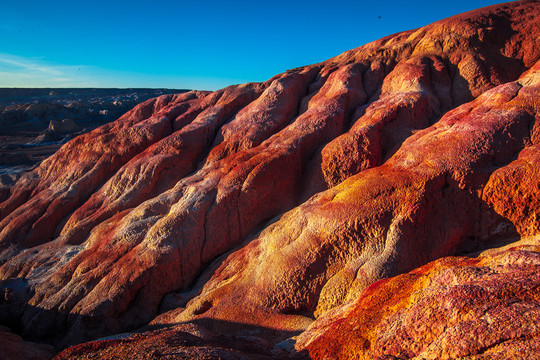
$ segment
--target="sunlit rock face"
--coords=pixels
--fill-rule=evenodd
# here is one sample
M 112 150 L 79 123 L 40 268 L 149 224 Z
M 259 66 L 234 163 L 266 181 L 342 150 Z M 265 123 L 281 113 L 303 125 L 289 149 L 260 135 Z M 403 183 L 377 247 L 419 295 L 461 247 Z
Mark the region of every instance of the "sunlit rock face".
M 335 309 L 322 316 L 306 331 L 299 336 L 296 347 L 308 352 L 311 357 L 317 359 L 458 359 L 495 359 L 536 358 L 540 352 L 540 289 L 540 237 L 526 239 L 502 249 L 485 253 L 476 258 L 460 257 L 448 257 L 437 260 L 406 274 L 378 281 L 366 289 L 353 302 Z
M 263 83 L 232 86 L 216 92 L 190 92 L 147 100 L 116 121 L 72 140 L 11 188 L 0 205 L 0 283 L 4 296 L 0 303 L 0 321 L 20 329 L 23 336 L 64 346 L 145 326 L 170 327 L 169 336 L 177 324 L 194 323 L 220 340 L 234 338 L 235 350 L 277 357 L 294 355 L 327 358 L 365 351 L 367 358 L 388 354 L 368 344 L 387 344 L 391 356 L 460 353 L 449 338 L 460 334 L 418 330 L 419 337 L 397 346 L 389 336 L 390 330 L 403 337 L 422 309 L 446 296 L 449 310 L 436 319 L 440 328 L 468 321 L 459 311 L 473 292 L 438 289 L 405 273 L 446 281 L 437 269 L 470 266 L 490 270 L 498 260 L 487 258 L 436 260 L 480 251 L 540 233 L 539 207 L 540 73 L 540 2 L 519 1 L 462 14 L 413 31 L 396 34 L 345 53 L 320 64 L 290 70 Z M 354 325 L 362 321 L 363 301 L 390 293 L 389 285 L 400 306 L 380 300 L 382 323 L 373 323 L 373 338 L 359 336 Z M 505 290 L 514 275 L 496 281 L 479 275 L 477 279 L 454 280 L 459 287 L 475 280 L 482 292 L 499 285 L 493 298 L 513 302 Z M 347 341 L 338 346 L 333 319 L 350 322 Z M 525 321 L 536 321 L 537 312 L 519 306 L 503 309 Z M 417 306 L 407 302 L 413 289 L 422 290 Z M 505 271 L 520 276 L 529 269 L 508 267 Z M 534 292 L 522 297 L 537 302 Z M 100 345 L 89 345 L 80 349 L 101 349 Z M 478 340 L 478 350 L 490 341 Z M 504 313 L 496 321 L 504 325 Z
M 537 301 L 540 297 L 540 236 L 526 238 L 502 248 L 488 250 L 477 257 L 446 257 L 427 264 L 411 272 L 375 282 L 363 291 L 351 302 L 337 307 L 321 316 L 292 342 L 293 350 L 289 353 L 282 350 L 287 341 L 270 349 L 269 342 L 254 336 L 215 336 L 203 327 L 195 324 L 181 324 L 162 329 L 86 343 L 71 347 L 59 354 L 56 359 L 85 359 L 89 358 L 110 359 L 132 358 L 137 359 L 155 358 L 232 359 L 308 359 L 499 359 L 536 358 L 540 350 L 540 305 Z

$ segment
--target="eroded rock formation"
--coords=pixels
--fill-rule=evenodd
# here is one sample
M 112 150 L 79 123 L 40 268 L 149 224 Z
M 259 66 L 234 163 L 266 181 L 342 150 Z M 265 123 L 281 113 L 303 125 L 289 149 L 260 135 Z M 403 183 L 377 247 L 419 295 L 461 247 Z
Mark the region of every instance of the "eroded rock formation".
M 40 88 L 0 88 L 0 192 L 4 190 L 5 174 L 13 176 L 32 167 L 56 152 L 64 143 L 76 136 L 92 130 L 116 119 L 140 103 L 151 98 L 164 94 L 181 92 L 186 90 L 152 89 L 89 89 L 81 88 L 77 89 L 63 88 L 58 89 Z
M 146 326 L 171 327 L 161 333 L 174 335 L 176 324 L 193 324 L 217 337 L 213 344 L 224 351 L 245 351 L 243 336 L 265 356 L 303 355 L 322 358 L 365 351 L 368 357 L 376 353 L 365 342 L 387 344 L 395 356 L 416 356 L 432 346 L 441 354 L 459 353 L 446 338 L 451 333 L 419 332 L 412 345 L 393 343 L 383 334 L 407 332 L 420 308 L 390 302 L 411 297 L 410 289 L 425 289 L 420 304 L 434 300 L 437 294 L 424 279 L 444 280 L 436 269 L 475 265 L 490 274 L 498 260 L 490 258 L 435 260 L 491 248 L 540 233 L 537 150 L 539 145 L 540 51 L 536 34 L 540 33 L 540 2 L 519 1 L 462 14 L 413 31 L 396 34 L 345 53 L 320 64 L 290 70 L 263 83 L 232 86 L 216 92 L 192 92 L 149 99 L 116 121 L 72 140 L 11 188 L 0 205 L 0 284 L 5 297 L 0 303 L 0 321 L 18 328 L 24 336 L 64 346 Z M 375 324 L 370 338 L 357 336 L 353 327 L 372 311 L 357 304 L 381 296 L 380 304 L 395 306 L 381 311 L 382 323 Z M 339 349 L 333 344 L 332 332 L 346 320 L 350 337 Z M 459 313 L 468 293 L 459 290 L 448 306 Z M 528 296 L 534 309 L 539 299 L 525 291 L 515 308 L 503 310 L 519 314 L 522 299 Z M 531 268 L 504 270 L 511 275 L 499 284 L 501 292 L 512 278 Z M 454 318 L 460 325 L 467 319 L 444 314 L 437 318 L 442 328 Z M 223 337 L 242 343 L 231 350 L 220 345 Z M 478 275 L 479 288 L 493 286 L 494 280 Z M 104 348 L 104 344 L 82 346 L 71 352 Z M 537 319 L 537 312 L 523 313 L 523 322 Z M 390 288 L 404 292 L 386 300 Z M 531 326 L 528 335 L 536 345 L 537 333 Z M 120 343 L 145 345 L 131 338 Z M 490 342 L 478 339 L 478 350 Z M 206 342 L 190 338 L 195 347 Z M 293 337 L 305 331 L 295 346 Z
M 408 273 L 374 283 L 351 303 L 337 308 L 324 315 L 310 328 L 300 336 L 296 345 L 298 349 L 308 349 L 312 359 L 380 359 L 384 358 L 445 359 L 469 358 L 480 359 L 505 358 L 536 358 L 540 351 L 540 315 L 539 292 L 540 242 L 537 238 L 529 238 L 496 251 L 490 251 L 476 258 L 452 257 L 443 258 Z
M 155 358 L 231 358 L 254 359 L 287 358 L 291 355 L 285 351 L 289 345 L 296 347 L 293 358 L 334 359 L 496 359 L 536 358 L 540 350 L 540 306 L 538 302 L 540 283 L 540 239 L 538 235 L 501 248 L 487 251 L 476 257 L 446 257 L 427 264 L 409 273 L 378 281 L 367 288 L 353 301 L 325 313 L 291 343 L 284 342 L 271 349 L 269 343 L 255 336 L 216 337 L 200 325 L 190 324 L 177 325 L 167 328 L 87 343 L 69 348 L 58 355 L 57 359 L 82 359 L 86 358 L 115 359 L 128 357 L 136 359 Z

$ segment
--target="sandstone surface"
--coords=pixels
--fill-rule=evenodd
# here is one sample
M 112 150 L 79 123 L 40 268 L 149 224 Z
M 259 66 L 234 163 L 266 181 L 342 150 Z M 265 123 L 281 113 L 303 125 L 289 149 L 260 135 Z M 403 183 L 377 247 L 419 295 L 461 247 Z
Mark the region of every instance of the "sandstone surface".
M 209 357 L 275 356 L 352 357 L 483 356 L 489 351 L 515 353 L 537 349 L 537 285 L 534 275 L 538 247 L 529 248 L 516 265 L 505 263 L 522 253 L 515 249 L 475 258 L 470 254 L 540 234 L 539 212 L 540 68 L 540 2 L 519 1 L 468 12 L 418 29 L 395 34 L 347 52 L 322 63 L 290 70 L 265 82 L 236 85 L 215 92 L 195 91 L 149 99 L 113 122 L 75 138 L 0 195 L 0 322 L 21 330 L 23 337 L 52 343 L 59 348 L 150 325 L 164 330 L 75 347 L 58 356 L 84 356 L 85 352 L 134 350 L 150 356 L 152 342 L 161 354 L 168 339 L 184 339 L 170 346 L 228 353 Z M 198 326 L 214 336 L 214 340 L 185 338 L 177 324 Z M 473 329 L 490 329 L 488 338 L 479 335 L 469 341 L 461 336 Z M 517 318 L 523 329 L 505 331 L 510 318 Z M 370 323 L 365 335 L 354 330 Z M 339 344 L 339 329 L 348 340 Z M 232 339 L 234 345 L 224 345 L 223 339 Z M 428 318 L 432 308 L 436 319 Z
M 325 313 L 305 331 L 290 342 L 294 349 L 280 349 L 281 344 L 271 349 L 268 343 L 251 336 L 215 336 L 203 327 L 193 324 L 176 325 L 170 328 L 125 335 L 114 338 L 95 341 L 72 347 L 59 354 L 55 359 L 82 359 L 90 357 L 105 359 L 116 359 L 128 356 L 143 359 L 203 358 L 258 359 L 282 358 L 307 359 L 512 359 L 520 358 L 536 359 L 540 350 L 540 305 L 538 301 L 540 294 L 540 237 L 536 236 L 500 248 L 488 250 L 475 257 L 446 257 L 427 264 L 408 273 L 376 282 L 361 292 L 355 300 Z
M 313 326 L 299 336 L 296 348 L 309 350 L 310 359 L 514 359 L 520 358 L 537 359 L 540 352 L 540 290 L 540 276 L 538 272 L 540 265 L 540 238 L 528 238 L 495 251 L 490 251 L 476 258 L 462 257 L 447 257 L 425 265 L 409 273 L 376 282 L 364 291 L 351 303 L 337 308 L 318 319 Z

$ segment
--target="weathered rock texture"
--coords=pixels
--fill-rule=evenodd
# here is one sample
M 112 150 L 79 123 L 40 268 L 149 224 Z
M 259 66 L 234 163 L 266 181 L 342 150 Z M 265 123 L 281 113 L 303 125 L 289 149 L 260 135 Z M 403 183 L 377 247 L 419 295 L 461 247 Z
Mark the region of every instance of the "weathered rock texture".
M 290 357 L 320 359 L 513 359 L 521 358 L 536 359 L 540 351 L 540 272 L 540 237 L 532 237 L 499 249 L 486 251 L 478 257 L 446 257 L 427 264 L 409 273 L 378 281 L 367 288 L 352 302 L 338 307 L 323 315 L 291 343 L 297 351 L 289 354 L 280 349 L 284 343 L 270 350 L 268 342 L 254 336 L 216 337 L 200 326 L 192 324 L 177 325 L 170 328 L 135 334 L 127 334 L 117 338 L 96 341 L 72 347 L 58 355 L 55 359 L 74 359 L 95 358 L 104 359 L 135 358 L 172 359 L 176 357 L 199 359 L 205 358 L 258 359 Z
M 233 86 L 214 92 L 192 92 L 149 99 L 116 121 L 66 143 L 57 153 L 11 187 L 0 206 L 0 275 L 4 298 L 0 304 L 0 321 L 17 327 L 24 336 L 63 346 L 147 325 L 164 326 L 192 322 L 218 336 L 255 336 L 272 349 L 267 355 L 294 350 L 290 336 L 322 330 L 300 350 L 314 357 L 332 356 L 333 346 L 325 350 L 326 327 L 331 328 L 333 314 L 344 314 L 343 304 L 357 304 L 382 285 L 371 285 L 381 279 L 406 273 L 437 259 L 482 250 L 540 233 L 538 174 L 540 74 L 540 2 L 518 1 L 459 15 L 413 31 L 396 34 L 345 53 L 324 63 L 291 70 L 264 83 Z M 409 356 L 441 342 L 449 335 L 425 332 L 412 345 L 388 343 L 397 355 Z M 406 333 L 409 321 L 398 322 L 398 317 L 414 316 L 422 310 L 405 306 L 383 314 L 396 317 L 394 331 Z M 351 337 L 341 354 L 354 353 L 364 338 Z M 527 320 L 535 318 L 520 306 L 503 310 Z M 464 289 L 449 306 L 459 313 L 467 293 Z M 482 260 L 455 259 L 447 264 L 483 266 Z M 417 271 L 430 279 L 442 275 L 426 267 Z M 442 313 L 438 327 L 444 328 L 453 318 Z M 479 286 L 491 286 L 491 280 L 478 277 Z M 373 330 L 375 334 L 393 326 L 383 324 Z M 352 313 L 351 324 L 364 315 Z M 478 351 L 489 340 L 478 340 Z M 527 336 L 538 338 L 532 326 Z M 428 285 L 423 302 L 430 302 Z M 403 286 L 403 296 L 411 296 Z
M 311 357 L 317 359 L 470 359 L 497 359 L 538 358 L 540 351 L 540 238 L 535 238 L 474 258 L 454 257 L 444 258 L 428 264 L 409 273 L 378 281 L 365 290 L 351 303 L 329 312 L 318 319 L 308 330 L 301 334 L 296 344 L 297 349 L 308 349 Z
M 140 334 L 127 334 L 73 346 L 59 353 L 54 360 L 73 360 L 93 358 L 103 360 L 130 359 L 138 360 L 147 359 L 225 359 L 268 360 L 273 359 L 272 355 L 263 355 L 268 352 L 269 344 L 261 338 L 245 336 L 234 339 L 216 338 L 205 329 L 199 326 L 191 324 L 183 324 L 166 329 L 157 330 Z

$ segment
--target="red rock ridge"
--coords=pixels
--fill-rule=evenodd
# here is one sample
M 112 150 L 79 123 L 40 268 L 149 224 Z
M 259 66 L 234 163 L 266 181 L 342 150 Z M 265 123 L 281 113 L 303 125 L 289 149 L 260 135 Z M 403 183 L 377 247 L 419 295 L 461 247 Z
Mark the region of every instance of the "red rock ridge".
M 161 326 L 193 321 L 217 335 L 251 332 L 273 344 L 307 329 L 314 320 L 360 297 L 378 280 L 405 273 L 440 258 L 485 249 L 540 232 L 538 220 L 538 169 L 540 52 L 535 34 L 540 33 L 540 2 L 517 1 L 452 17 L 417 30 L 396 34 L 353 50 L 322 63 L 288 71 L 263 83 L 232 86 L 216 92 L 191 92 L 161 97 L 144 102 L 116 121 L 73 140 L 14 186 L 0 208 L 0 276 L 4 299 L 0 304 L 0 321 L 21 327 L 23 335 L 62 346 L 130 330 L 150 323 Z M 321 344 L 312 354 L 325 354 Z

